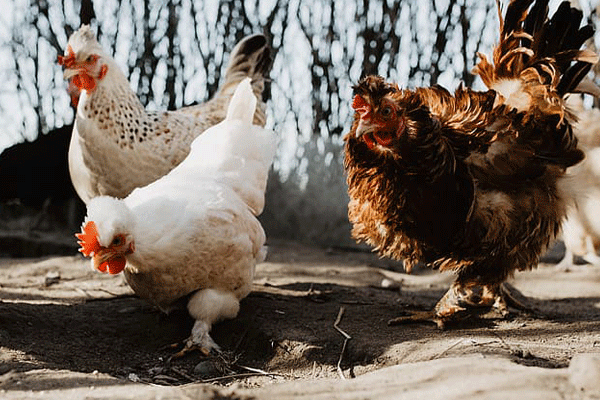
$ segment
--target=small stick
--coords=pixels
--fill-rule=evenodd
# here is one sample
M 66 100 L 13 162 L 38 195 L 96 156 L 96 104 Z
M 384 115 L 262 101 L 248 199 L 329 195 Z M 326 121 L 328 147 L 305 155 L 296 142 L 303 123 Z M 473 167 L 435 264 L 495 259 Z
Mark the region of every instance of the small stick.
M 451 345 L 442 352 L 435 356 L 433 359 L 437 359 L 441 357 L 451 350 L 452 349 L 464 341 L 464 338 L 462 338 L 458 340 L 453 344 Z
M 242 369 L 244 369 L 251 372 L 260 374 L 265 375 L 280 375 L 275 373 L 270 373 L 266 371 L 256 368 L 249 367 L 241 365 L 235 365 L 238 367 Z
M 219 381 L 229 379 L 242 378 L 256 376 L 265 376 L 264 374 L 260 373 L 255 373 L 249 372 L 251 373 L 244 373 L 227 375 L 213 378 L 197 381 L 203 383 L 207 383 Z M 281 376 L 285 376 L 285 375 L 274 373 L 269 373 L 266 375 L 272 377 Z
M 177 374 L 187 379 L 192 382 L 196 381 L 195 380 L 194 377 L 191 376 L 184 372 L 178 368 L 174 367 L 171 367 L 171 370 Z
M 374 303 L 373 302 L 369 302 L 353 300 L 343 300 L 345 301 L 340 301 L 341 304 L 352 305 L 374 305 Z
M 340 309 L 336 319 L 333 325 L 334 328 L 345 338 L 337 365 L 337 369 L 338 373 L 342 379 L 346 379 L 344 375 L 342 370 L 341 365 L 348 341 L 352 339 L 352 337 L 340 328 L 339 325 L 344 314 L 345 308 L 342 306 Z

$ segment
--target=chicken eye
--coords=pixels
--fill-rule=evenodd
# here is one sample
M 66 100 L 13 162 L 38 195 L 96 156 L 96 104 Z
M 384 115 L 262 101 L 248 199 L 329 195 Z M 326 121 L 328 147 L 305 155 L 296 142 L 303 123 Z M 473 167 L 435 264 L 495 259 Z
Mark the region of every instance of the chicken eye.
M 93 55 L 91 55 L 86 58 L 86 62 L 91 62 L 95 61 L 95 56 Z
M 389 117 L 391 116 L 393 111 L 391 107 L 389 106 L 385 106 L 381 111 L 381 115 L 385 118 Z
M 124 244 L 124 237 L 119 235 L 114 238 L 111 244 L 111 246 L 120 246 Z

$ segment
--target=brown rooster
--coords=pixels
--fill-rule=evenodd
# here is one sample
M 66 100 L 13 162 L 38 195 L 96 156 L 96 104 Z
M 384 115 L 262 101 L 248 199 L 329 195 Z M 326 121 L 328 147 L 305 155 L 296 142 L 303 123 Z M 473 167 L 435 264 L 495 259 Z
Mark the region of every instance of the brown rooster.
M 349 218 L 353 225 L 353 238 L 371 244 L 381 255 L 404 260 L 407 271 L 417 262 L 457 274 L 455 282 L 431 312 L 418 312 L 389 322 L 431 320 L 441 326 L 468 313 L 470 307 L 492 307 L 504 316 L 509 314 L 502 283 L 517 270 L 527 270 L 536 266 L 540 255 L 558 232 L 571 196 L 564 177 L 567 168 L 580 162 L 584 156 L 572 131 L 573 114 L 565 106 L 565 94 L 583 89 L 582 79 L 597 60 L 596 54 L 579 48 L 594 33 L 591 26 L 580 27 L 582 13 L 564 1 L 552 17 L 548 20 L 548 0 L 513 0 L 507 7 L 504 19 L 500 18 L 500 40 L 494 51 L 492 65 L 483 54 L 474 70 L 489 88 L 488 92 L 476 92 L 460 86 L 453 94 L 438 86 L 405 90 L 376 76 L 364 77 L 355 88 L 353 125 L 345 140 L 345 166 L 350 197 Z

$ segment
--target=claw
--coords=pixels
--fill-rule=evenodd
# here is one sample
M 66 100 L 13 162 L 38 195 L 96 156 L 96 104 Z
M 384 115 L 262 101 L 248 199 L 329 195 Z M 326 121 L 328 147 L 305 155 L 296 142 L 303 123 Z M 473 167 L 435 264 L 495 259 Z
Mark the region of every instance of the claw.
M 508 305 L 518 309 L 531 312 L 535 310 L 521 301 L 516 296 L 523 297 L 515 288 L 505 283 L 501 284 L 488 285 L 482 286 L 480 293 L 476 293 L 471 287 L 465 288 L 455 282 L 436 305 L 432 311 L 415 311 L 409 312 L 410 315 L 398 317 L 388 321 L 388 325 L 392 326 L 396 325 L 423 322 L 432 322 L 436 324 L 438 328 L 444 329 L 448 323 L 460 321 L 472 316 L 481 314 L 486 310 L 490 308 L 494 310 L 499 314 L 501 318 L 505 318 L 510 314 Z
M 505 282 L 500 285 L 500 295 L 506 304 L 518 310 L 522 311 L 537 314 L 541 312 L 529 303 L 528 305 L 528 298 L 513 286 Z
M 203 355 L 207 357 L 211 356 L 211 351 L 218 352 L 221 350 L 217 347 L 210 349 L 200 344 L 194 343 L 193 338 L 191 337 L 186 340 L 183 348 L 171 356 L 170 359 L 175 359 L 180 358 L 187 354 L 196 350 L 200 351 Z
M 440 329 L 444 329 L 444 323 L 442 319 L 436 315 L 436 313 L 432 311 L 415 311 L 410 313 L 410 315 L 395 318 L 388 321 L 388 326 L 393 326 L 405 324 L 409 324 L 421 322 L 432 322 L 436 324 Z
M 183 348 L 179 351 L 171 356 L 170 359 L 180 358 L 189 353 L 196 350 L 200 351 L 203 355 L 208 356 L 220 354 L 220 346 L 209 336 L 210 326 L 205 322 L 197 319 L 192 329 L 191 336 L 185 340 Z

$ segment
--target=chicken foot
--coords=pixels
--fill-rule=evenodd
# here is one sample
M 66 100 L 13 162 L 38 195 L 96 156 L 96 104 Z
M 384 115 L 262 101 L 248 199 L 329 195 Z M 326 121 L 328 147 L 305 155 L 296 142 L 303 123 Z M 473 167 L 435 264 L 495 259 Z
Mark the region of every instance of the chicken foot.
M 525 311 L 533 311 L 531 307 L 518 300 L 516 296 L 518 292 L 515 288 L 505 283 L 497 284 L 483 285 L 480 294 L 473 291 L 473 288 L 465 288 L 461 285 L 455 282 L 431 311 L 408 311 L 409 315 L 398 317 L 388 321 L 388 325 L 396 325 L 421 322 L 433 322 L 441 329 L 445 328 L 447 323 L 460 321 L 469 317 L 475 314 L 481 314 L 480 310 L 490 308 L 502 318 L 508 317 L 510 313 L 508 306 Z
M 205 321 L 197 320 L 192 328 L 190 337 L 184 341 L 184 347 L 172 356 L 172 358 L 179 358 L 192 351 L 199 350 L 204 356 L 210 356 L 212 352 L 219 352 L 221 347 L 209 336 L 210 326 Z
M 235 318 L 239 310 L 239 301 L 233 293 L 212 289 L 204 289 L 198 291 L 191 296 L 187 306 L 190 315 L 196 319 L 189 338 L 185 340 L 183 349 L 176 353 L 170 358 L 178 358 L 192 351 L 197 350 L 207 356 L 213 353 L 220 353 L 220 348 L 216 342 L 212 339 L 209 333 L 213 324 L 223 319 Z
M 440 329 L 444 329 L 447 322 L 459 320 L 468 316 L 467 308 L 477 305 L 472 300 L 473 295 L 470 290 L 465 291 L 462 286 L 455 282 L 438 302 L 432 311 L 409 311 L 410 315 L 398 317 L 388 321 L 388 325 L 397 325 L 409 323 L 424 322 L 434 322 Z

